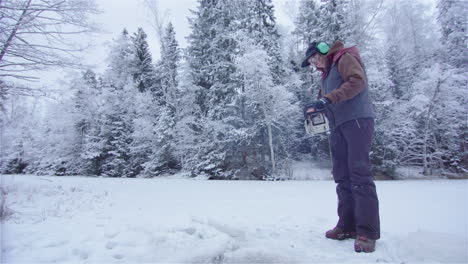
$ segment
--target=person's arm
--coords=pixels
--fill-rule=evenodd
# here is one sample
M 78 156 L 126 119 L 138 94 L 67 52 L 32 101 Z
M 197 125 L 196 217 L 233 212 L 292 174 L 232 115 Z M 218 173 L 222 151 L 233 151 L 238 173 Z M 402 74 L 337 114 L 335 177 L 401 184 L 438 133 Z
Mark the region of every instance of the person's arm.
M 366 79 L 364 70 L 357 58 L 353 55 L 349 53 L 344 53 L 341 57 L 338 62 L 338 70 L 344 82 L 340 87 L 323 96 L 329 99 L 332 103 L 336 103 L 344 101 L 352 98 L 361 92 L 366 86 Z

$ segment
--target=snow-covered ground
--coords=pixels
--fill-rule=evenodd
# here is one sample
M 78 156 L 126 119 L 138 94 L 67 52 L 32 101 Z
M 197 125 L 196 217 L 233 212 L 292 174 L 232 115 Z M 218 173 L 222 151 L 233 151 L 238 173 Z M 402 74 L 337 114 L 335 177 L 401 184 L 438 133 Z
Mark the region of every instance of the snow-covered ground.
M 467 180 L 450 180 L 381 181 L 376 183 L 380 197 L 382 237 L 378 242 L 376 252 L 369 254 L 353 252 L 353 240 L 337 241 L 324 239 L 324 231 L 334 226 L 336 219 L 335 183 L 329 180 L 264 182 L 250 181 L 208 181 L 184 179 L 121 179 L 76 177 L 8 176 L 3 175 L 1 180 L 8 216 L 1 223 L 1 263 L 287 263 L 466 263 L 468 258 L 467 207 Z

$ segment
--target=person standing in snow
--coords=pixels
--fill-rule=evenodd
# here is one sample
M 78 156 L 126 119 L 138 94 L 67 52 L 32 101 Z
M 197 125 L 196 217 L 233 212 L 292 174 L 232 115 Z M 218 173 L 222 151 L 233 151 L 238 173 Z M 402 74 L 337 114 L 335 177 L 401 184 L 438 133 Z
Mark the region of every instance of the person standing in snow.
M 356 252 L 374 252 L 376 240 L 380 238 L 379 204 L 375 185 L 371 171 L 371 166 L 369 156 L 374 130 L 374 113 L 367 85 L 367 78 L 361 58 L 356 47 L 344 48 L 343 42 L 337 41 L 330 47 L 325 42 L 313 42 L 306 51 L 306 57 L 301 66 L 306 67 L 312 64 L 322 73 L 321 89 L 318 100 L 313 101 L 304 108 L 305 116 L 309 112 L 325 109 L 331 132 L 330 139 L 331 155 L 333 166 L 332 172 L 334 180 L 337 184 L 336 190 L 338 198 L 338 222 L 334 228 L 326 232 L 325 237 L 332 239 L 341 240 L 355 237 L 354 247 Z

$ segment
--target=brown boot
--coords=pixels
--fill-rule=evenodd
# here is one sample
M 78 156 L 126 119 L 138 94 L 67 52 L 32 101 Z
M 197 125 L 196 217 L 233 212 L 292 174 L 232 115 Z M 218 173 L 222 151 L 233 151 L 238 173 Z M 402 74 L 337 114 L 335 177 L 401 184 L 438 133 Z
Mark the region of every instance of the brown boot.
M 375 250 L 376 240 L 367 238 L 367 237 L 362 236 L 358 236 L 356 240 L 355 239 L 354 247 L 356 252 L 364 252 L 368 253 L 376 251 Z
M 325 236 L 330 239 L 341 240 L 352 238 L 356 238 L 356 233 L 354 232 L 345 232 L 340 229 L 341 228 L 336 227 L 326 232 Z

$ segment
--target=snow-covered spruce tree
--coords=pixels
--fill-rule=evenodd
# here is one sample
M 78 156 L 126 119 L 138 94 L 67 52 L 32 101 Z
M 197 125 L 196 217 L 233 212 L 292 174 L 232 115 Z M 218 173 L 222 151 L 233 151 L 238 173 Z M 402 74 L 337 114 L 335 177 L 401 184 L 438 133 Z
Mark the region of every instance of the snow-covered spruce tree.
M 148 161 L 143 164 L 144 169 L 143 173 L 146 175 L 156 176 L 163 173 L 172 173 L 180 167 L 177 157 L 174 154 L 179 135 L 175 127 L 177 120 L 177 114 L 180 107 L 179 103 L 178 80 L 178 67 L 180 59 L 180 53 L 173 26 L 170 22 L 165 29 L 161 42 L 161 60 L 157 63 L 156 70 L 158 76 L 156 85 L 150 96 L 146 100 L 151 104 L 146 108 L 151 111 L 145 113 L 146 118 L 151 121 L 150 126 L 152 129 L 148 135 L 152 135 L 150 139 L 151 143 L 151 149 L 148 156 Z M 135 130 L 136 133 L 141 133 L 139 132 Z
M 447 76 L 445 81 L 441 87 L 440 99 L 441 101 L 437 106 L 443 109 L 436 109 L 435 113 L 441 115 L 443 124 L 439 126 L 441 144 L 441 148 L 443 152 L 444 167 L 456 172 L 466 173 L 468 170 L 468 163 L 467 132 L 468 126 L 466 122 L 460 122 L 460 120 L 466 120 L 467 109 L 466 88 L 468 85 L 468 79 L 466 76 L 466 70 L 468 62 L 467 55 L 467 40 L 466 31 L 468 20 L 466 13 L 468 6 L 467 1 L 459 1 L 439 0 L 437 6 L 438 13 L 437 20 L 442 30 L 440 53 L 441 73 Z
M 194 135 L 197 139 L 192 150 L 187 153 L 189 157 L 184 164 L 186 168 L 194 173 L 206 173 L 213 176 L 230 177 L 234 174 L 227 156 L 227 151 L 236 144 L 234 134 L 231 132 L 235 130 L 233 119 L 236 115 L 235 108 L 232 103 L 236 87 L 239 87 L 238 82 L 232 77 L 235 70 L 233 59 L 236 53 L 236 43 L 233 37 L 235 22 L 234 11 L 230 2 L 214 0 L 200 0 L 197 10 L 193 12 L 194 16 L 190 21 L 192 32 L 188 38 L 189 44 L 187 51 L 187 59 L 190 66 L 191 76 L 196 95 L 196 106 L 200 111 L 195 113 L 195 119 L 191 128 Z
M 112 177 L 131 177 L 136 176 L 136 172 L 130 164 L 130 148 L 132 140 L 131 136 L 133 131 L 133 115 L 132 106 L 134 94 L 132 90 L 134 87 L 130 84 L 120 87 L 108 82 L 104 82 L 103 89 L 103 99 L 106 103 L 102 105 L 103 122 L 101 125 L 100 136 L 103 147 L 103 159 L 101 165 L 101 175 Z
M 258 111 L 249 111 L 246 104 L 248 99 L 249 94 L 246 94 L 244 88 L 245 84 L 239 73 L 238 65 L 235 65 L 235 70 L 231 76 L 231 82 L 235 92 L 232 96 L 230 107 L 231 111 L 227 125 L 232 126 L 226 134 L 234 143 L 227 149 L 225 161 L 229 164 L 228 169 L 238 177 L 243 178 L 260 178 L 265 174 L 270 172 L 271 165 L 269 161 L 264 158 L 270 156 L 267 133 L 258 129 L 261 121 Z M 230 13 L 235 19 L 231 25 L 230 35 L 235 42 L 235 52 L 231 56 L 244 52 L 240 46 L 244 39 L 248 39 L 253 43 L 262 47 L 268 54 L 268 60 L 264 62 L 270 69 L 271 76 L 276 84 L 284 82 L 284 70 L 280 50 L 279 35 L 277 31 L 275 19 L 273 12 L 273 6 L 270 1 L 233 1 L 226 7 L 231 10 Z
M 131 50 L 129 54 L 129 62 L 128 69 L 133 78 L 132 86 L 136 88 L 137 92 L 133 91 L 134 104 L 134 108 L 130 110 L 129 114 L 133 116 L 132 123 L 132 131 L 129 141 L 128 166 L 131 170 L 132 176 L 155 176 L 145 170 L 145 164 L 150 161 L 150 156 L 156 147 L 153 143 L 156 137 L 153 131 L 156 124 L 156 119 L 159 112 L 158 105 L 155 98 L 161 90 L 158 86 L 156 75 L 156 70 L 153 64 L 152 54 L 150 52 L 146 33 L 142 28 L 138 28 L 131 38 Z
M 284 83 L 285 72 L 282 61 L 280 42 L 280 37 L 276 23 L 276 18 L 274 14 L 274 8 L 272 0 L 260 0 L 256 1 L 237 1 L 237 4 L 242 4 L 243 6 L 238 8 L 241 13 L 238 19 L 241 21 L 240 30 L 258 45 L 260 45 L 268 53 L 268 60 L 266 61 L 269 65 L 273 80 L 276 85 Z
M 298 50 L 305 50 L 309 44 L 316 40 L 319 40 L 322 32 L 320 28 L 321 19 L 321 15 L 319 7 L 314 0 L 301 0 L 300 2 L 298 14 L 294 21 L 295 28 L 292 33 L 297 39 L 297 43 L 296 43 Z
M 37 122 L 33 122 L 36 116 L 34 109 L 34 105 L 31 109 L 31 103 L 26 101 L 24 97 L 15 96 L 10 96 L 9 100 L 5 101 L 4 110 L 0 113 L 1 117 L 0 138 L 1 142 L 0 157 L 0 173 L 10 174 L 11 173 L 24 173 L 26 168 L 34 163 L 36 157 L 33 156 L 34 143 L 33 136 L 33 132 L 37 127 Z
M 196 102 L 197 95 L 197 91 L 194 87 L 191 73 L 191 69 L 188 63 L 182 63 L 180 67 L 178 75 L 178 86 L 179 96 L 177 101 L 176 116 L 176 120 L 174 128 L 174 144 L 175 142 L 174 154 L 182 169 L 193 172 L 194 168 L 194 161 L 193 156 L 196 150 L 194 147 L 200 139 L 198 132 L 195 132 L 199 125 L 198 121 L 201 112 L 200 107 Z
M 134 67 L 133 78 L 136 85 L 137 85 L 138 91 L 143 92 L 154 88 L 155 84 L 155 71 L 152 62 L 152 58 L 147 41 L 147 35 L 142 28 L 138 28 L 137 32 L 132 36 L 132 40 L 134 52 L 134 56 L 133 67 Z
M 67 167 L 66 174 L 74 174 L 99 175 L 99 170 L 100 158 L 102 151 L 100 144 L 99 135 L 100 126 L 99 101 L 101 95 L 100 86 L 94 72 L 89 69 L 80 77 L 72 81 L 71 88 L 73 92 L 73 96 L 70 100 L 72 104 L 70 116 L 74 122 L 74 128 L 76 131 L 76 139 L 73 143 L 74 152 L 80 156 L 74 158 Z
M 437 8 L 438 12 L 437 20 L 441 28 L 442 35 L 441 39 L 444 48 L 441 50 L 447 60 L 455 67 L 466 70 L 466 66 L 468 62 L 467 53 L 467 32 L 468 20 L 467 16 L 468 6 L 468 1 L 452 0 L 438 0 Z
M 92 71 L 86 71 L 83 77 L 83 84 L 87 88 L 88 96 L 87 95 L 88 101 L 85 107 L 88 107 L 85 112 L 84 120 L 87 127 L 84 134 L 84 145 L 81 153 L 81 157 L 84 161 L 83 172 L 90 175 L 101 175 L 101 166 L 103 151 L 103 146 L 99 137 L 102 121 L 102 115 L 99 107 L 102 105 L 102 85 L 95 73 Z
M 130 146 L 132 142 L 131 134 L 132 136 L 133 128 L 135 95 L 138 91 L 135 86 L 133 80 L 133 74 L 135 73 L 134 62 L 135 55 L 132 42 L 127 31 L 124 30 L 111 49 L 108 60 L 109 60 L 108 68 L 103 77 L 102 98 L 102 104 L 100 108 L 102 120 L 100 135 L 103 151 L 101 167 L 102 175 L 113 177 L 131 177 L 136 176 L 136 172 L 130 164 Z
M 251 178 L 253 173 L 258 178 L 270 172 L 271 164 L 263 157 L 271 155 L 268 141 L 268 132 L 259 128 L 262 113 L 256 109 L 252 111 L 247 111 L 248 94 L 245 95 L 244 82 L 234 61 L 235 57 L 243 52 L 240 46 L 244 39 L 249 39 L 256 45 L 260 46 L 268 55 L 267 60 L 263 62 L 269 67 L 269 73 L 275 86 L 284 82 L 285 70 L 282 62 L 280 40 L 273 12 L 273 6 L 271 1 L 199 1 L 200 5 L 192 24 L 193 33 L 189 39 L 191 45 L 188 50 L 188 59 L 191 70 L 192 81 L 196 86 L 196 106 L 194 110 L 199 110 L 191 128 L 193 132 L 191 139 L 199 138 L 198 142 L 193 144 L 198 146 L 191 158 L 185 161 L 186 166 L 191 167 L 193 172 L 204 172 L 213 176 Z M 280 150 L 286 153 L 290 150 L 278 148 Z
M 321 16 L 319 29 L 318 34 L 320 36 L 320 40 L 328 43 L 332 43 L 338 40 L 345 42 L 347 42 L 352 32 L 352 27 L 347 24 L 346 13 L 348 8 L 349 0 L 327 0 L 324 4 L 320 6 L 320 10 Z
M 248 174 L 254 173 L 256 177 L 262 176 L 257 172 L 266 169 L 267 174 L 276 173 L 284 173 L 294 155 L 298 143 L 295 124 L 299 124 L 303 136 L 303 126 L 298 118 L 299 111 L 295 111 L 293 115 L 289 110 L 284 108 L 285 104 L 279 102 L 277 111 L 283 111 L 288 118 L 277 120 L 271 131 L 268 130 L 269 126 L 264 124 L 265 114 L 258 105 L 252 109 L 255 100 L 263 101 L 259 98 L 251 98 L 252 96 L 245 88 L 251 84 L 251 80 L 241 77 L 242 85 L 238 90 L 237 101 L 241 112 L 242 122 L 240 128 L 252 131 L 253 140 L 243 137 L 240 151 Z M 273 81 L 274 87 L 267 89 L 266 94 L 276 89 L 284 89 L 286 93 L 297 90 L 298 82 L 291 70 L 286 68 L 282 54 L 282 37 L 278 32 L 272 1 L 237 1 L 239 16 L 239 31 L 237 37 L 240 52 L 239 56 L 243 56 L 245 52 L 250 52 L 253 46 L 266 52 L 267 58 L 263 63 L 270 68 L 269 73 Z M 273 172 L 271 162 L 272 151 L 273 149 L 276 165 Z M 274 149 L 270 148 L 271 138 L 275 142 Z M 238 71 L 242 72 L 241 66 L 237 65 Z M 285 101 L 291 100 L 285 97 Z M 270 157 L 270 159 L 263 158 Z
M 176 39 L 176 34 L 172 23 L 168 23 L 165 29 L 165 33 L 161 41 L 163 43 L 161 51 L 161 59 L 158 65 L 158 73 L 160 76 L 160 84 L 163 88 L 164 98 L 163 102 L 170 105 L 173 108 L 175 103 L 174 101 L 177 97 L 177 91 L 178 81 L 177 76 L 178 72 L 178 67 L 181 58 L 180 51 L 178 43 Z

